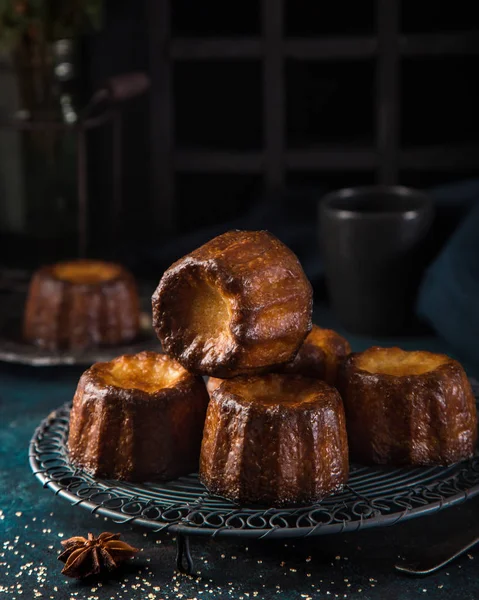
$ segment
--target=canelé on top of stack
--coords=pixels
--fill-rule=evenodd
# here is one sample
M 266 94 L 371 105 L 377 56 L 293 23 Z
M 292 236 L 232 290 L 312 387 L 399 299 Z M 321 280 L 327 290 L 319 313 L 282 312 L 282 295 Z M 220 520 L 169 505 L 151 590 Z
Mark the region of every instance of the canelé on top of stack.
M 198 374 L 226 378 L 241 374 L 263 372 L 292 360 L 312 327 L 312 288 L 295 254 L 270 233 L 263 231 L 231 231 L 217 237 L 174 263 L 164 274 L 152 298 L 153 324 L 165 352 L 174 358 L 190 371 Z

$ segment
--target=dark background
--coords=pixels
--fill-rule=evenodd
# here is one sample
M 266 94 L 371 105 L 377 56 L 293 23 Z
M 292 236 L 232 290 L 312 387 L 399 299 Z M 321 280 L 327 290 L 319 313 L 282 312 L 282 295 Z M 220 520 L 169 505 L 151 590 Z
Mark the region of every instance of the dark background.
M 479 61 L 478 25 L 473 3 L 462 0 L 444 6 L 432 0 L 378 0 L 323 2 L 288 0 L 197 1 L 189 0 L 106 0 L 103 29 L 85 40 L 82 62 L 83 82 L 87 97 L 110 76 L 132 71 L 145 71 L 152 81 L 149 93 L 124 105 L 123 198 L 120 233 L 113 245 L 109 234 L 111 139 L 107 128 L 93 132 L 89 138 L 89 254 L 124 260 L 136 271 L 166 268 L 171 260 L 213 235 L 234 226 L 271 228 L 307 261 L 313 256 L 317 201 L 325 191 L 351 185 L 394 183 L 426 188 L 477 176 L 479 161 L 479 134 L 477 76 Z M 439 248 L 461 218 L 462 204 L 440 208 L 434 228 Z M 9 255 L 4 264 L 40 263 L 46 257 L 28 251 L 28 240 L 14 245 L 8 237 Z M 307 224 L 308 257 L 296 244 Z
M 164 238 L 195 231 L 217 223 L 226 225 L 264 201 L 265 191 L 278 198 L 286 190 L 292 192 L 286 204 L 309 220 L 315 219 L 315 202 L 324 191 L 344 186 L 382 182 L 428 187 L 477 175 L 479 160 L 479 132 L 477 83 L 479 40 L 472 2 L 460 1 L 446 7 L 432 1 L 377 1 L 325 3 L 285 0 L 278 36 L 269 33 L 278 17 L 277 2 L 242 1 L 238 2 L 175 0 L 168 11 L 169 2 L 109 2 L 105 27 L 91 47 L 92 87 L 108 75 L 132 69 L 146 69 L 154 81 L 149 97 L 135 102 L 125 114 L 127 123 L 125 155 L 125 236 L 143 240 L 147 229 Z M 443 238 L 453 226 L 448 217 L 438 222 L 438 236 Z M 271 87 L 278 86 L 272 100 L 265 97 Z M 298 187 L 311 193 L 295 198 Z M 386 124 L 380 115 L 387 112 Z

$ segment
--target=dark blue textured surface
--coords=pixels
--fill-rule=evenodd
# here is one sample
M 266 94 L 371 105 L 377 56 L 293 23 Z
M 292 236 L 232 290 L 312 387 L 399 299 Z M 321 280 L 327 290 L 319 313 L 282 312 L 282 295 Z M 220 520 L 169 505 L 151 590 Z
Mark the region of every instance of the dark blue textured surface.
M 171 537 L 147 533 L 138 528 L 115 525 L 70 506 L 39 485 L 29 470 L 27 455 L 28 442 L 35 427 L 41 419 L 72 396 L 81 370 L 73 368 L 39 369 L 0 364 L 0 551 L 0 596 L 21 600 L 36 598 L 69 599 L 101 599 L 234 598 L 283 598 L 287 599 L 318 598 L 398 599 L 439 598 L 470 600 L 479 598 L 479 579 L 477 575 L 479 551 L 473 551 L 442 572 L 424 579 L 412 579 L 395 572 L 393 566 L 399 557 L 462 531 L 479 529 L 479 499 L 447 511 L 390 528 L 287 544 L 267 542 L 240 544 L 207 540 L 192 540 L 192 549 L 198 574 L 194 579 L 174 573 L 175 544 Z M 64 578 L 60 573 L 61 565 L 56 559 L 61 539 L 91 531 L 96 534 L 106 530 L 123 532 L 126 541 L 144 550 L 111 581 L 78 583 Z M 404 347 L 449 351 L 447 347 L 432 337 L 380 340 L 385 346 L 395 342 Z M 375 341 L 365 338 L 351 338 L 354 350 L 370 346 Z M 338 326 L 322 311 L 315 320 L 320 324 Z M 479 372 L 473 365 L 466 365 L 473 376 Z

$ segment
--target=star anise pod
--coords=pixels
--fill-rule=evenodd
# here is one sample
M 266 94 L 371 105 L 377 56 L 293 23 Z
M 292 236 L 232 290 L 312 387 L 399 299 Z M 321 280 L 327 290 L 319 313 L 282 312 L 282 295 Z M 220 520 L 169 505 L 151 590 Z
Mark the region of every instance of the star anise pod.
M 103 532 L 96 538 L 92 533 L 88 533 L 88 538 L 77 536 L 61 542 L 64 550 L 57 558 L 66 564 L 61 573 L 69 577 L 81 579 L 93 575 L 97 575 L 105 571 L 110 571 L 116 569 L 121 562 L 133 557 L 138 550 L 125 542 L 119 540 L 121 534 L 115 533 Z

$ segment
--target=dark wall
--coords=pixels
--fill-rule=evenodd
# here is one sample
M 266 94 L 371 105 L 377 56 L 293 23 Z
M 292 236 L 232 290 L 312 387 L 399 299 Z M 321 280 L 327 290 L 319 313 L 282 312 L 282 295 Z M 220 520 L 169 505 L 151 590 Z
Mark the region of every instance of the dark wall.
M 126 0 L 107 0 L 105 7 L 105 19 L 102 31 L 89 39 L 87 56 L 90 92 L 98 89 L 108 77 L 132 71 L 141 71 L 148 72 L 148 39 L 146 33 L 146 2 L 141 1 L 133 2 Z M 123 111 L 124 126 L 123 133 L 123 173 L 122 177 L 124 210 L 122 218 L 124 236 L 133 238 L 141 236 L 143 228 L 148 225 L 149 195 L 149 151 L 148 144 L 149 98 L 148 94 L 124 104 Z M 104 229 L 108 227 L 108 206 L 111 199 L 112 185 L 110 164 L 112 155 L 111 136 L 111 129 L 106 127 L 92 134 L 89 145 L 91 182 L 92 230 L 95 243 L 101 245 Z
M 235 60 L 181 61 L 173 64 L 174 126 L 175 147 L 181 150 L 202 149 L 223 152 L 253 152 L 261 149 L 264 137 L 262 62 L 260 58 Z M 312 60 L 286 59 L 285 64 L 286 145 L 293 148 L 313 148 L 320 143 L 342 148 L 368 147 L 374 150 L 376 141 L 376 63 L 373 58 L 358 60 Z M 479 139 L 479 121 L 475 115 L 478 102 L 474 75 L 479 65 L 477 54 L 466 50 L 466 55 L 456 51 L 447 56 L 433 55 L 402 58 L 400 66 L 400 145 L 408 148 L 435 145 L 477 143 Z M 178 232 L 188 232 L 208 224 L 225 221 L 250 208 L 261 196 L 263 177 L 261 172 L 234 172 L 178 172 L 174 174 L 176 226 Z M 155 24 L 149 22 L 147 1 L 108 0 L 104 30 L 90 42 L 90 72 L 92 89 L 99 85 L 106 76 L 131 70 L 147 70 L 156 63 L 148 54 L 148 36 L 155 35 Z M 126 237 L 141 238 L 151 227 L 150 170 L 158 167 L 149 163 L 149 122 L 150 98 L 145 97 L 125 107 L 124 185 L 125 207 L 124 221 Z M 225 2 L 221 0 L 172 0 L 171 36 L 176 37 L 238 37 L 262 35 L 260 0 Z M 373 0 L 352 4 L 343 0 L 328 4 L 305 0 L 284 0 L 284 32 L 289 37 L 351 36 L 372 36 L 377 29 L 377 3 Z M 477 30 L 477 19 L 470 9 L 471 4 L 460 0 L 446 10 L 430 0 L 422 3 L 402 0 L 398 28 L 403 34 L 425 35 Z M 351 167 L 329 170 L 310 167 L 287 172 L 284 179 L 287 187 L 306 186 L 324 189 L 378 181 L 375 169 Z M 477 174 L 477 169 L 470 159 L 462 164 L 458 155 L 454 169 L 431 167 L 400 169 L 399 182 L 409 185 L 425 187 Z M 104 132 L 92 141 L 93 157 L 91 167 L 95 192 L 95 214 L 105 214 L 105 199 L 109 198 L 110 186 L 103 159 L 111 152 L 107 137 Z M 95 238 L 102 238 L 100 225 Z

